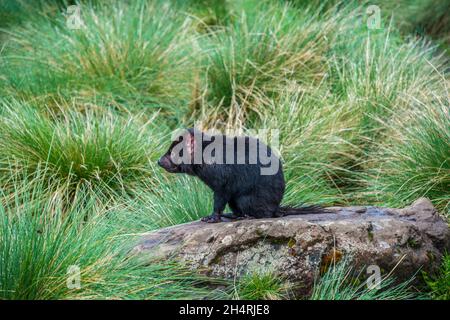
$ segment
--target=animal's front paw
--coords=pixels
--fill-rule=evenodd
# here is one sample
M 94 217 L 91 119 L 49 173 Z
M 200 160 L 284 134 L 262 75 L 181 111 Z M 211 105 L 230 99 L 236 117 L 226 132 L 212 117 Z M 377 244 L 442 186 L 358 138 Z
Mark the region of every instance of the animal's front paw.
M 216 223 L 221 222 L 221 218 L 220 215 L 216 214 L 212 214 L 212 215 L 205 217 L 204 217 L 200 220 L 203 222 L 212 223 Z

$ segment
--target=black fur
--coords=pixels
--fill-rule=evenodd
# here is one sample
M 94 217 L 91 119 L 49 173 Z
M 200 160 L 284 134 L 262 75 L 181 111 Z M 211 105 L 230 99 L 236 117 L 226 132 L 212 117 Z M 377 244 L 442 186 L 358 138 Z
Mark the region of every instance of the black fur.
M 316 213 L 324 213 L 324 209 L 317 206 L 303 207 L 280 207 L 285 189 L 285 183 L 281 161 L 274 155 L 273 161 L 277 161 L 278 171 L 272 175 L 262 175 L 260 169 L 271 165 L 262 163 L 259 154 L 259 149 L 262 145 L 267 148 L 267 156 L 271 156 L 272 150 L 257 139 L 249 137 L 233 137 L 221 136 L 223 140 L 223 161 L 220 165 L 202 158 L 201 164 L 188 163 L 176 165 L 172 159 L 173 155 L 172 150 L 179 143 L 190 143 L 181 138 L 173 142 L 166 154 L 161 157 L 158 164 L 171 173 L 184 173 L 196 176 L 212 189 L 214 193 L 214 209 L 212 215 L 201 219 L 207 222 L 220 222 L 222 216 L 229 218 L 238 218 L 245 217 L 264 218 L 279 217 L 289 215 Z M 202 152 L 213 140 L 220 136 L 209 136 L 189 128 L 184 138 L 189 134 L 192 140 L 196 131 L 204 140 L 195 144 L 194 152 Z M 237 164 L 237 143 L 245 143 L 245 164 Z M 234 146 L 234 164 L 225 163 L 227 148 L 232 142 Z M 250 152 L 257 152 L 256 163 L 250 165 L 249 160 Z M 232 209 L 232 215 L 222 214 L 227 204 Z M 250 148 L 256 145 L 257 149 Z

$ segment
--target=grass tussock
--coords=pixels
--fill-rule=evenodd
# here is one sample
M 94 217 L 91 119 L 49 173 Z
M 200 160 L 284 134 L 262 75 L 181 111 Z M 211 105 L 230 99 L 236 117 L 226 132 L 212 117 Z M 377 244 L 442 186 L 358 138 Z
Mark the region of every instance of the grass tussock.
M 386 127 L 386 138 L 379 144 L 371 157 L 378 165 L 372 169 L 372 174 L 369 179 L 369 183 L 373 183 L 372 188 L 382 202 L 388 204 L 409 203 L 421 196 L 429 197 L 443 213 L 449 214 L 450 196 L 448 192 L 450 185 L 450 131 L 449 100 L 437 100 L 434 109 L 428 108 L 421 101 L 417 101 L 414 111 L 410 111 L 408 115 L 404 114 L 402 118 L 394 116 L 389 123 L 382 124 Z
M 326 47 L 326 42 L 325 38 L 336 25 L 336 21 L 330 17 L 322 23 L 315 13 L 300 15 L 286 6 L 270 4 L 263 2 L 255 10 L 256 14 L 241 13 L 226 27 L 216 32 L 211 36 L 212 40 L 205 46 L 207 51 L 205 88 L 206 102 L 215 106 L 220 105 L 225 109 L 236 106 L 248 109 L 248 112 L 256 111 L 251 108 L 257 108 L 253 99 L 253 95 L 261 93 L 271 96 L 291 82 L 309 88 L 319 82 L 324 77 L 324 51 Z
M 1 116 L 0 143 L 3 152 L 1 161 L 3 170 L 22 172 L 33 172 L 45 165 L 47 176 L 57 180 L 60 185 L 66 185 L 72 189 L 76 189 L 85 184 L 90 188 L 107 187 L 113 191 L 125 191 L 131 189 L 134 183 L 145 177 L 151 177 L 150 164 L 155 142 L 149 136 L 148 123 L 140 124 L 134 118 L 124 119 L 109 113 L 98 115 L 90 111 L 83 114 L 75 112 L 67 112 L 58 115 L 52 114 L 48 116 L 31 107 L 16 102 L 11 104 L 3 103 L 3 112 Z
M 190 91 L 189 86 L 181 86 L 180 83 L 189 83 L 190 74 L 186 72 L 190 63 L 187 44 L 193 36 L 185 33 L 189 29 L 190 19 L 173 11 L 171 7 L 154 1 L 138 1 L 131 4 L 118 2 L 113 6 L 101 2 L 94 4 L 87 2 L 82 5 L 81 16 L 82 23 L 78 29 L 72 29 L 67 26 L 66 19 L 59 13 L 33 16 L 25 26 L 6 31 L 8 35 L 7 45 L 0 62 L 3 71 L 2 78 L 3 94 L 11 95 L 29 100 L 42 100 L 47 103 L 69 99 L 74 95 L 87 101 L 98 100 L 107 105 L 126 104 L 131 109 L 162 108 L 169 112 L 177 113 L 175 108 L 183 107 L 179 103 L 189 98 Z
M 235 294 L 237 299 L 248 300 L 277 300 L 286 299 L 289 297 L 290 287 L 289 283 L 271 272 L 255 272 L 246 275 L 242 278 L 239 281 L 235 288 Z
M 355 271 L 351 264 L 351 260 L 347 259 L 333 264 L 331 268 L 321 277 L 317 279 L 310 297 L 311 300 L 407 300 L 417 298 L 417 294 L 412 291 L 411 284 L 413 278 L 407 281 L 398 284 L 392 276 L 386 276 L 382 277 L 378 285 L 368 286 L 366 282 L 359 279 L 365 276 Z
M 440 271 L 436 274 L 431 276 L 429 275 L 425 275 L 426 282 L 431 290 L 431 297 L 435 299 L 442 300 L 450 300 L 450 288 L 448 284 L 450 283 L 450 255 L 446 254 L 443 259 Z
M 91 196 L 89 201 L 79 193 L 68 208 L 63 194 L 54 194 L 42 181 L 41 173 L 37 172 L 32 178 L 42 183 L 31 183 L 30 178 L 16 180 L 15 188 L 17 192 L 12 197 L 8 194 L 0 194 L 0 248 L 2 255 L 0 262 L 0 294 L 3 299 L 153 299 L 197 297 L 214 297 L 215 293 L 205 287 L 210 281 L 185 269 L 181 266 L 169 261 L 162 262 L 154 261 L 150 263 L 130 256 L 129 251 L 135 241 L 130 237 L 128 227 L 135 213 L 123 211 L 119 207 L 107 208 Z M 129 217 L 123 220 L 111 219 L 116 215 Z

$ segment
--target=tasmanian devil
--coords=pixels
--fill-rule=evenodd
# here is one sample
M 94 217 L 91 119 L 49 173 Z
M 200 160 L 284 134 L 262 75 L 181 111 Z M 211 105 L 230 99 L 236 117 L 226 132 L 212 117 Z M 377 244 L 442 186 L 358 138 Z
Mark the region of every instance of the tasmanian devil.
M 287 215 L 317 213 L 325 212 L 325 210 L 317 206 L 287 207 L 280 206 L 285 189 L 285 183 L 281 161 L 272 150 L 258 139 L 250 137 L 230 137 L 223 135 L 208 135 L 198 130 L 191 128 L 180 133 L 175 137 L 167 152 L 159 159 L 158 164 L 170 173 L 184 173 L 198 177 L 214 191 L 214 206 L 213 213 L 201 220 L 207 222 L 220 222 L 222 216 L 231 219 L 246 217 L 262 218 L 279 217 Z M 228 204 L 233 214 L 222 214 L 227 204 Z

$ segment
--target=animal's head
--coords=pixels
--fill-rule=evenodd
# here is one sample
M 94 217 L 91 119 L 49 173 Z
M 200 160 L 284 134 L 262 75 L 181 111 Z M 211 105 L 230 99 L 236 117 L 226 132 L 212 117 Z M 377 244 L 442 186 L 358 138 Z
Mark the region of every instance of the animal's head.
M 194 151 L 196 148 L 197 144 L 196 140 L 201 139 L 201 132 L 191 128 L 192 129 L 184 130 L 178 132 L 172 136 L 172 142 L 169 148 L 165 154 L 158 160 L 158 164 L 167 171 L 171 173 L 185 173 L 192 174 L 192 169 L 194 161 Z

